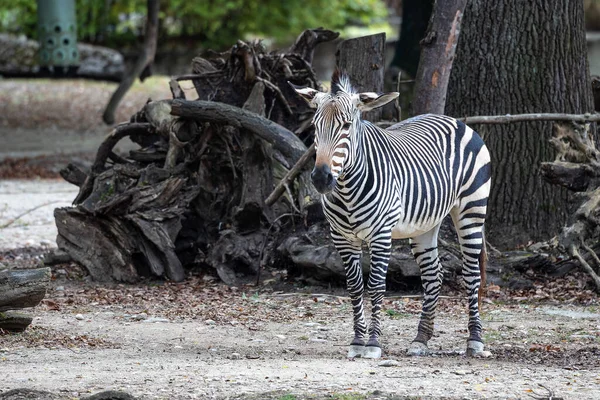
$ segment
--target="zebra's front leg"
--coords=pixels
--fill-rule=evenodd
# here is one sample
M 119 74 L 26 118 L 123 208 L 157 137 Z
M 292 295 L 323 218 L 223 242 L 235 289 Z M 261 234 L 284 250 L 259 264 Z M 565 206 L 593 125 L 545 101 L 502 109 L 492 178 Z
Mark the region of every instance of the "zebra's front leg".
M 381 323 L 381 310 L 386 287 L 386 277 L 391 250 L 391 231 L 378 234 L 376 238 L 369 243 L 371 260 L 369 278 L 367 285 L 368 291 L 371 298 L 372 310 L 371 322 L 369 328 L 369 339 L 366 346 L 364 356 L 366 358 L 380 358 L 382 353 L 379 338 L 382 334 Z
M 422 311 L 418 327 L 418 331 L 406 354 L 413 356 L 419 356 L 428 354 L 429 352 L 427 345 L 433 334 L 435 314 L 441 288 L 443 276 L 443 271 L 438 256 L 437 240 L 440 224 L 430 231 L 411 240 L 411 250 L 416 261 L 420 268 L 423 291 L 423 300 Z
M 363 298 L 364 292 L 364 285 L 362 268 L 361 264 L 362 248 L 360 241 L 349 241 L 344 237 L 332 231 L 332 238 L 337 250 L 340 255 L 344 265 L 346 276 L 348 290 L 351 300 L 353 311 L 353 319 L 354 337 L 349 347 L 347 357 L 351 358 L 363 356 L 365 351 L 365 339 L 367 331 L 367 326 L 364 314 Z

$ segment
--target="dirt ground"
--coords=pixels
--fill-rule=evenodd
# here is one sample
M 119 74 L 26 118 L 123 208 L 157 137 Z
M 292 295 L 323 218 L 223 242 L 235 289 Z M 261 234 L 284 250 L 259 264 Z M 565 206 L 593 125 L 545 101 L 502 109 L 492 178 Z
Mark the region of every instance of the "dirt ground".
M 121 390 L 144 399 L 350 399 L 426 398 L 430 399 L 529 398 L 528 394 L 549 394 L 549 390 L 562 399 L 600 399 L 600 308 L 594 299 L 588 305 L 524 301 L 518 302 L 486 301 L 483 317 L 486 345 L 493 355 L 485 359 L 468 359 L 464 355 L 467 334 L 466 300 L 451 291 L 441 302 L 436 334 L 430 343 L 434 355 L 415 358 L 406 357 L 405 351 L 415 333 L 420 307 L 420 299 L 390 292 L 384 307 L 383 360 L 346 359 L 346 346 L 352 335 L 350 304 L 343 291 L 289 284 L 283 275 L 277 274 L 263 287 L 228 288 L 207 276 L 192 276 L 183 284 L 150 281 L 135 285 L 99 285 L 88 282 L 84 272 L 73 265 L 54 268 L 52 287 L 43 303 L 30 312 L 36 319 L 25 333 L 0 336 L 0 391 L 21 388 L 44 390 L 72 399 L 106 390 Z M 15 262 L 32 266 L 36 263 L 38 250 L 31 250 Z M 3 263 L 10 265 L 11 255 L 4 252 Z
M 35 321 L 23 334 L 0 334 L 0 400 L 8 397 L 7 390 L 22 388 L 42 390 L 64 399 L 82 398 L 104 390 L 121 390 L 143 399 L 263 399 L 286 400 L 315 399 L 359 400 L 364 399 L 518 399 L 543 398 L 600 399 L 600 305 L 582 274 L 573 274 L 563 279 L 536 283 L 536 289 L 527 293 L 505 292 L 497 287 L 491 288 L 483 312 L 486 345 L 493 355 L 485 359 L 467 359 L 464 355 L 467 333 L 466 301 L 461 294 L 446 287 L 430 348 L 436 351 L 428 357 L 409 358 L 404 353 L 416 331 L 421 300 L 402 293 L 389 293 L 384 309 L 383 360 L 348 360 L 344 355 L 352 334 L 351 306 L 344 290 L 307 286 L 279 271 L 261 287 L 229 288 L 196 271 L 182 284 L 150 280 L 136 285 L 99 285 L 89 281 L 85 273 L 75 265 L 54 266 L 52 286 L 42 304 L 29 311 Z M 38 205 L 57 201 L 20 217 L 7 228 L 0 228 L 0 268 L 34 268 L 52 244 L 51 207 L 68 204 L 77 188 L 33 178 L 56 178 L 58 170 L 74 157 L 83 163 L 93 160 L 94 151 L 108 130 L 98 119 L 114 85 L 90 82 L 0 80 L 0 180 L 0 219 L 1 226 Z M 124 120 L 143 105 L 147 97 L 169 97 L 167 79 L 133 87 L 116 119 Z M 16 182 L 7 178 L 31 179 Z

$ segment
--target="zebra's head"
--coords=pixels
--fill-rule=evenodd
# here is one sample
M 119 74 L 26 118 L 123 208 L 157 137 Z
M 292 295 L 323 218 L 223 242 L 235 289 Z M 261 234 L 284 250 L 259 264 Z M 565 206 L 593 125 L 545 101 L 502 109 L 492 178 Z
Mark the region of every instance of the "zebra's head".
M 334 188 L 338 177 L 342 172 L 348 160 L 352 143 L 359 133 L 361 121 L 360 116 L 362 111 L 368 111 L 386 104 L 398 97 L 399 93 L 395 92 L 380 95 L 370 92 L 358 93 L 352 88 L 349 78 L 336 69 L 332 77 L 331 90 L 328 94 L 308 87 L 303 88 L 292 85 L 296 92 L 306 100 L 310 106 L 316 109 L 313 121 L 315 129 L 316 161 L 311 175 L 311 179 L 317 191 L 323 194 L 329 193 Z

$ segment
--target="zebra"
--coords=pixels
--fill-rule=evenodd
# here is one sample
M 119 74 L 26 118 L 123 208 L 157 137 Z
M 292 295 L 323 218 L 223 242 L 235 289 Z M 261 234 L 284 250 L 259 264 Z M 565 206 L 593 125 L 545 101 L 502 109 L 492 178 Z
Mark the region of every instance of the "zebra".
M 307 87 L 291 86 L 316 110 L 312 121 L 315 131 L 316 158 L 310 181 L 321 195 L 324 213 L 329 223 L 332 240 L 343 262 L 353 310 L 354 337 L 348 348 L 348 357 L 381 358 L 381 310 L 386 284 L 386 275 L 393 239 L 409 238 L 411 251 L 419 266 L 424 293 L 422 310 L 416 336 L 407 350 L 408 355 L 424 355 L 429 353 L 427 343 L 432 336 L 436 306 L 438 302 L 443 275 L 437 249 L 438 235 L 443 218 L 450 214 L 457 231 L 462 255 L 462 275 L 467 289 L 469 309 L 467 356 L 483 355 L 482 326 L 479 311 L 485 276 L 486 255 L 484 229 L 491 178 L 490 155 L 480 136 L 462 122 L 447 116 L 428 114 L 414 117 L 396 124 L 386 130 L 361 119 L 361 113 L 382 106 L 399 97 L 397 92 L 380 95 L 371 92 L 357 93 L 351 84 L 348 76 L 336 69 L 332 77 L 330 92 L 323 92 Z M 371 320 L 368 328 L 363 309 L 364 283 L 361 261 L 363 241 L 367 245 L 370 255 L 370 271 L 366 285 L 371 301 Z

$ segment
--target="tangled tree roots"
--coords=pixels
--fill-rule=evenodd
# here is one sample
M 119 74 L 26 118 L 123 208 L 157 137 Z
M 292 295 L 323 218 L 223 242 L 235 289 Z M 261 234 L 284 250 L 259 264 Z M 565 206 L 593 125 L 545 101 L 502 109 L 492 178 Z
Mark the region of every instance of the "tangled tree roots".
M 556 161 L 543 163 L 541 167 L 542 176 L 549 182 L 563 186 L 577 193 L 580 204 L 568 223 L 559 236 L 559 245 L 569 252 L 571 256 L 577 259 L 582 267 L 592 278 L 596 286 L 596 290 L 600 293 L 600 259 L 597 255 L 600 251 L 600 152 L 596 148 L 593 137 L 590 133 L 590 124 L 583 125 L 574 123 L 570 125 L 555 124 L 555 137 L 551 141 L 557 151 Z

